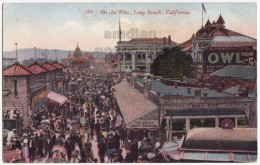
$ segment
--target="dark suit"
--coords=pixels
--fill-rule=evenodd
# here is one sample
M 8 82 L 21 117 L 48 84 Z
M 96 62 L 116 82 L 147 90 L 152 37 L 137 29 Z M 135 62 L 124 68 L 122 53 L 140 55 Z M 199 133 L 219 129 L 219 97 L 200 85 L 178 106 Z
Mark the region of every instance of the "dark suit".
M 29 150 L 29 156 L 30 162 L 33 162 L 34 160 L 36 148 L 35 145 L 35 141 L 36 140 L 32 139 L 28 142 Z
M 70 162 L 71 158 L 72 150 L 73 150 L 72 146 L 72 142 L 70 141 L 71 142 L 67 141 L 65 143 L 65 147 L 68 155 L 68 159 Z
M 53 147 L 50 139 L 49 142 L 46 138 L 44 141 L 44 143 L 45 155 L 48 155 L 48 158 L 52 157 L 51 156 L 51 152 Z

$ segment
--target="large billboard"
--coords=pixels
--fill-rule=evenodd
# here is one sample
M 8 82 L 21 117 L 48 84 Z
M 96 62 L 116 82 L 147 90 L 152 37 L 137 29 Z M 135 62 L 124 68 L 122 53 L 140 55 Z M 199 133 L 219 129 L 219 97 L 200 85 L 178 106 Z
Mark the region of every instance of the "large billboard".
M 252 47 L 212 47 L 207 49 L 207 50 L 203 52 L 203 73 L 205 74 L 209 74 L 225 67 L 229 65 L 239 65 L 256 66 L 256 51 L 255 49 L 254 51 Z

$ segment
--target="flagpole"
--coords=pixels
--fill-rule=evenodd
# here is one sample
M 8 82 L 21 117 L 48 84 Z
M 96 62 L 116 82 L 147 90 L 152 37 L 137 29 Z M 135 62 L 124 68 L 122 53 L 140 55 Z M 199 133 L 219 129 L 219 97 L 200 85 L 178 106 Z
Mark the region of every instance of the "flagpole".
M 202 28 L 203 26 L 203 2 L 202 4 Z

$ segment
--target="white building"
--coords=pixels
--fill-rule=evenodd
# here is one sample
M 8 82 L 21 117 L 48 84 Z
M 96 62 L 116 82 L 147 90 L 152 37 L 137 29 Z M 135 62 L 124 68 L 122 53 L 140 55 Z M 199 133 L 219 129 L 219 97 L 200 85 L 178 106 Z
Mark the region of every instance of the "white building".
M 116 47 L 118 56 L 118 66 L 120 66 L 116 69 L 119 71 L 125 71 L 129 69 L 133 70 L 137 68 L 144 70 L 147 72 L 151 71 L 150 70 L 150 66 L 158 54 L 162 53 L 163 48 L 176 46 L 175 42 L 171 40 L 171 36 L 169 36 L 168 39 L 166 37 L 162 38 L 134 38 L 128 41 L 120 41 L 118 42 Z

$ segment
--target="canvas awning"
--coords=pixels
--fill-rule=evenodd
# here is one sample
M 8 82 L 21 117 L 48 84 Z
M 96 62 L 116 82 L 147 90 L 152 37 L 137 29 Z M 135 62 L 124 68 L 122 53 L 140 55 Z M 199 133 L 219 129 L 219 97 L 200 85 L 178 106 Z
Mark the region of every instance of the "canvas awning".
M 126 125 L 126 128 L 159 128 L 159 114 L 158 107 L 149 100 L 142 94 L 137 90 L 132 87 L 126 80 L 123 80 L 122 82 L 118 84 L 113 87 L 115 90 L 114 94 L 122 114 L 122 116 Z
M 67 97 L 59 94 L 51 91 L 48 95 L 47 93 L 47 98 L 61 105 L 62 105 L 67 101 Z

